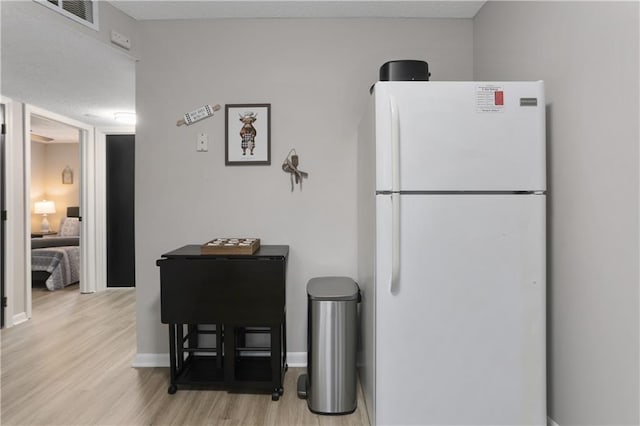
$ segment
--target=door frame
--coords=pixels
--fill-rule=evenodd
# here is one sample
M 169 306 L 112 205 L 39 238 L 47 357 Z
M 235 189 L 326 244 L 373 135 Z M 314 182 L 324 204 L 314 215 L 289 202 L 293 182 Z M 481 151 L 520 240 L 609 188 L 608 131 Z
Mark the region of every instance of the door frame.
M 18 119 L 22 114 L 22 104 L 0 94 L 0 102 L 5 106 L 5 122 L 7 126 L 5 138 L 5 194 L 7 215 L 5 239 L 7 247 L 20 247 L 25 239 L 20 221 L 22 214 L 24 196 L 22 184 L 22 150 L 19 146 L 22 130 L 22 122 L 18 123 Z M 21 262 L 19 250 L 10 250 L 5 253 L 5 270 L 3 271 L 5 280 L 5 296 L 7 300 L 7 305 L 4 310 L 4 326 L 7 328 L 26 320 L 26 314 L 22 312 L 14 318 L 15 296 L 15 284 L 20 278 L 19 266 Z
M 23 206 L 24 222 L 23 235 L 26 241 L 24 254 L 25 258 L 24 266 L 25 274 L 26 314 L 27 318 L 32 318 L 31 257 L 31 239 L 26 237 L 30 235 L 31 225 L 31 211 L 29 194 L 31 189 L 31 147 L 30 140 L 31 116 L 36 115 L 63 123 L 79 129 L 80 157 L 80 211 L 81 221 L 80 244 L 80 293 L 92 293 L 96 291 L 97 272 L 96 243 L 96 185 L 95 172 L 96 164 L 94 127 L 89 125 L 29 104 L 24 104 L 24 171 L 25 193 Z
M 2 217 L 0 217 L 0 297 L 0 328 L 4 328 L 5 324 L 5 301 L 6 285 L 5 274 L 6 266 L 5 262 L 6 244 L 6 221 L 3 213 L 6 211 L 5 192 L 6 185 L 5 162 L 5 139 L 6 127 L 5 104 L 0 101 L 0 126 L 2 127 L 0 135 L 0 213 Z

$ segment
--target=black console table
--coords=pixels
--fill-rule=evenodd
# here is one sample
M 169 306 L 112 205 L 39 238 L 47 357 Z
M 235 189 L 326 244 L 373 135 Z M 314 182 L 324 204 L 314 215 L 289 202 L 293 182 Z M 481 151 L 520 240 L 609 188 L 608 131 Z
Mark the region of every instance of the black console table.
M 160 267 L 161 289 L 161 322 L 169 325 L 171 379 L 169 394 L 176 393 L 178 385 L 199 386 L 232 390 L 255 390 L 271 392 L 273 400 L 278 400 L 283 392 L 282 382 L 286 371 L 286 269 L 289 247 L 285 246 L 266 245 L 261 247 L 252 255 L 223 255 L 201 254 L 199 245 L 188 245 L 163 255 L 156 263 Z M 248 334 L 270 334 L 270 345 L 266 347 L 249 347 L 244 343 Z M 204 344 L 208 336 L 215 345 Z

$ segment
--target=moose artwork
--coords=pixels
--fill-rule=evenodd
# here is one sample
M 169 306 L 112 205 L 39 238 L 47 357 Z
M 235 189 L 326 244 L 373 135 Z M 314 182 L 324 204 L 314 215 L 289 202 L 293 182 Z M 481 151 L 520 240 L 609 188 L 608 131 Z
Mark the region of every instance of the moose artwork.
M 246 151 L 249 150 L 251 155 L 255 155 L 254 154 L 256 131 L 255 127 L 252 124 L 257 120 L 257 114 L 250 112 L 245 112 L 244 115 L 240 115 L 240 120 L 243 124 L 242 128 L 241 128 L 239 133 L 241 138 L 241 142 L 242 156 L 246 155 Z
M 225 135 L 226 139 L 225 152 L 225 165 L 270 165 L 270 104 L 226 104 L 225 109 Z

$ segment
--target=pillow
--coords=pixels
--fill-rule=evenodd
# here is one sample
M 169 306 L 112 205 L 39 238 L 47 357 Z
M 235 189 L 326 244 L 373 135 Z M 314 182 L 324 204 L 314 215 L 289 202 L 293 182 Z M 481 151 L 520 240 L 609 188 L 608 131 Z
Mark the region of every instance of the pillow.
M 31 248 L 33 249 L 55 247 L 79 246 L 79 237 L 55 237 L 40 238 L 31 238 Z
M 80 227 L 79 218 L 73 217 L 64 217 L 61 221 L 60 229 L 58 233 L 59 236 L 72 237 L 78 237 L 80 233 Z

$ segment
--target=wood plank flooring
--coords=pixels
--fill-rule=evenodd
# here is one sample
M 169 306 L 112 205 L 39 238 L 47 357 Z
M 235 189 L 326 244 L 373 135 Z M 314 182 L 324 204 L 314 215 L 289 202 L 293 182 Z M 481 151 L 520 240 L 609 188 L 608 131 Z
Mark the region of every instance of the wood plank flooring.
M 285 377 L 284 394 L 280 401 L 273 402 L 269 394 L 232 394 L 224 391 L 180 390 L 174 395 L 168 395 L 169 372 L 167 368 L 131 368 L 135 353 L 135 289 L 112 289 L 99 293 L 81 295 L 77 285 L 53 292 L 43 289 L 33 289 L 33 318 L 27 322 L 1 332 L 0 423 L 4 425 L 281 425 L 369 425 L 361 392 L 358 396 L 358 408 L 354 414 L 343 416 L 318 416 L 307 410 L 306 401 L 296 398 L 296 379 L 305 369 L 290 368 Z

